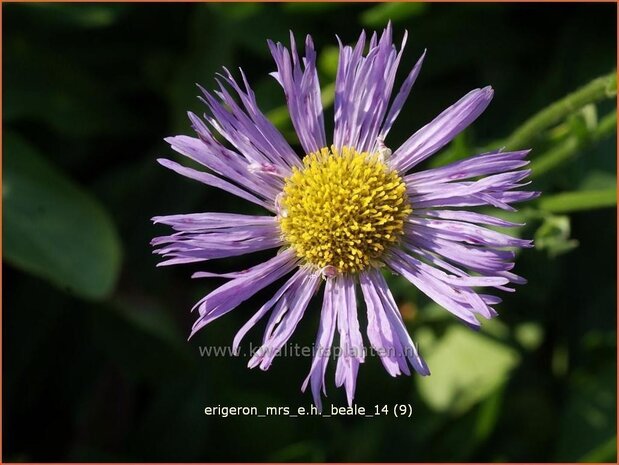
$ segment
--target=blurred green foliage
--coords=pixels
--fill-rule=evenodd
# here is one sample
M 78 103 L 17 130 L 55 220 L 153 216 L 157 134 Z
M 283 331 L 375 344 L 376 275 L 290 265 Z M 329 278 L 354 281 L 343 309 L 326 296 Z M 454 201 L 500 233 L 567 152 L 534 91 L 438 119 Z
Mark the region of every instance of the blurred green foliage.
M 351 4 L 329 3 L 259 4 L 3 4 L 3 93 L 4 311 L 4 461 L 324 461 L 616 461 L 616 154 L 615 5 L 471 4 Z M 411 33 L 400 80 L 426 47 L 429 55 L 408 103 L 389 137 L 392 148 L 471 88 L 492 84 L 496 99 L 481 118 L 427 165 L 435 166 L 495 147 L 532 148 L 533 188 L 544 192 L 540 199 L 505 217 L 528 224 L 514 232 L 537 240 L 537 248 L 519 253 L 516 271 L 530 280 L 498 306 L 501 315 L 474 334 L 399 277 L 388 277 L 410 329 L 433 373 L 430 378 L 389 378 L 377 359 L 368 359 L 360 371 L 356 401 L 365 406 L 412 403 L 414 418 L 303 418 L 205 417 L 202 412 L 207 405 L 309 406 L 311 397 L 298 392 L 311 360 L 281 357 L 267 373 L 246 370 L 246 357 L 200 358 L 198 345 L 229 345 L 237 329 L 273 290 L 267 289 L 186 343 L 185 337 L 193 320 L 188 308 L 219 283 L 189 280 L 190 273 L 205 266 L 156 269 L 148 241 L 166 229 L 150 225 L 151 216 L 196 211 L 258 211 L 245 203 L 165 171 L 155 163 L 155 156 L 172 153 L 161 138 L 190 131 L 185 111 L 201 112 L 195 82 L 210 88 L 220 67 L 244 68 L 264 111 L 297 148 L 282 93 L 268 73 L 273 70 L 265 39 L 286 41 L 290 30 L 299 38 L 311 32 L 319 51 L 319 69 L 330 131 L 337 56 L 335 34 L 348 43 L 354 41 L 363 27 L 382 28 L 390 18 L 400 38 L 405 28 Z M 318 303 L 314 303 L 295 335 L 295 343 L 312 344 L 317 325 Z M 209 271 L 241 269 L 266 257 L 269 253 L 212 262 Z M 344 406 L 344 395 L 328 381 L 328 401 Z M 260 331 L 252 331 L 251 340 L 257 344 Z

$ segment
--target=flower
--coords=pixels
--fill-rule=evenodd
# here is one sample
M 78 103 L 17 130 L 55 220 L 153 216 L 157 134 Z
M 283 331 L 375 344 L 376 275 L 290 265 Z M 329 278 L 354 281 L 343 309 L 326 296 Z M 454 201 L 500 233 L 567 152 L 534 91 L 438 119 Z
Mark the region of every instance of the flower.
M 367 313 L 367 337 L 390 375 L 410 374 L 410 367 L 423 376 L 430 372 L 407 330 L 381 270 L 391 269 L 472 328 L 479 327 L 478 315 L 490 319 L 498 313 L 491 307 L 501 301 L 497 296 L 477 292 L 476 288 L 489 287 L 510 291 L 509 283 L 523 284 L 526 280 L 512 273 L 514 248 L 531 247 L 533 243 L 487 227 L 512 227 L 516 224 L 462 207 L 490 206 L 513 211 L 511 204 L 535 198 L 539 193 L 518 190 L 530 172 L 524 168 L 528 151 L 493 151 L 432 169 L 412 170 L 447 144 L 486 109 L 494 93 L 490 87 L 472 90 L 392 152 L 384 143 L 418 75 L 425 56 L 424 52 L 404 81 L 395 97 L 391 99 L 396 73 L 406 40 L 406 33 L 399 52 L 392 41 L 391 24 L 378 36 L 372 35 L 367 53 L 365 32 L 353 47 L 341 45 L 335 87 L 333 144 L 328 146 L 316 64 L 316 53 L 310 35 L 305 40 L 305 56 L 300 60 L 292 34 L 290 51 L 280 43 L 268 43 L 278 71 L 271 73 L 283 89 L 291 119 L 305 156 L 299 156 L 260 110 L 243 71 L 241 86 L 227 69 L 218 77 L 219 90 L 212 93 L 201 88 L 208 112 L 203 119 L 188 113 L 197 137 L 177 136 L 166 139 L 173 149 L 208 169 L 206 173 L 163 158 L 158 162 L 182 175 L 233 194 L 268 210 L 270 215 L 254 216 L 229 213 L 198 213 L 155 217 L 154 222 L 171 226 L 176 233 L 152 240 L 165 265 L 198 262 L 270 249 L 280 249 L 270 260 L 243 271 L 223 274 L 197 272 L 194 277 L 221 277 L 229 280 L 195 304 L 198 314 L 191 335 L 277 280 L 289 276 L 273 297 L 252 316 L 233 339 L 235 352 L 245 334 L 263 317 L 270 313 L 262 347 L 249 361 L 249 366 L 268 369 L 277 353 L 288 342 L 312 298 L 325 281 L 320 321 L 311 369 L 301 389 L 310 386 L 316 406 L 321 407 L 321 391 L 325 391 L 325 374 L 336 331 L 340 334 L 335 385 L 344 386 L 349 404 L 353 401 L 359 364 L 364 362 L 363 339 L 359 321 L 356 288 L 360 287 Z

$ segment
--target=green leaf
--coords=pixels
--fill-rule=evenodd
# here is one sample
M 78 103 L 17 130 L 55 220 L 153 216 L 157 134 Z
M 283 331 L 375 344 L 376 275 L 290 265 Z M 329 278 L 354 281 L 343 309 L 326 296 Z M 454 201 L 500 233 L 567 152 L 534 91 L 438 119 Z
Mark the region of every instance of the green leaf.
M 416 16 L 424 12 L 427 7 L 426 3 L 410 2 L 403 2 L 399 3 L 383 3 L 366 10 L 361 16 L 361 23 L 366 26 L 373 27 L 381 27 L 385 25 L 390 21 L 397 22 L 405 20 L 411 17 Z
M 548 212 L 557 213 L 562 213 L 602 208 L 615 206 L 617 194 L 616 189 L 605 189 L 603 190 L 566 192 L 554 195 L 542 197 L 539 202 L 539 208 Z
M 85 298 L 94 299 L 104 298 L 112 292 L 119 272 L 121 255 L 119 239 L 113 223 L 101 205 L 87 192 L 77 185 L 41 156 L 27 142 L 10 133 L 4 137 L 4 168 L 3 185 L 4 219 L 3 229 L 5 258 L 14 265 L 26 271 L 50 281 L 57 286 Z
M 464 412 L 499 388 L 504 382 L 507 374 L 519 363 L 519 354 L 506 345 L 461 326 L 451 326 L 442 338 L 431 347 L 430 353 L 424 356 L 432 372 L 431 376 L 415 378 L 421 395 L 430 407 L 441 412 L 448 411 L 455 414 Z

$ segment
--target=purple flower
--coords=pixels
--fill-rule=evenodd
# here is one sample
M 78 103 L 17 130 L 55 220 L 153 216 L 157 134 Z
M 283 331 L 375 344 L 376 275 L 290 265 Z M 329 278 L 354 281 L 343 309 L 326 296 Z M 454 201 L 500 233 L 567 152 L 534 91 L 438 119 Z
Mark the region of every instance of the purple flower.
M 524 279 L 512 273 L 515 247 L 531 247 L 533 243 L 487 227 L 513 227 L 518 225 L 460 207 L 490 206 L 513 211 L 511 204 L 532 199 L 539 193 L 517 190 L 526 184 L 526 150 L 510 152 L 495 151 L 472 157 L 439 168 L 416 170 L 417 165 L 441 149 L 478 117 L 489 104 L 494 91 L 489 87 L 474 89 L 419 130 L 393 152 L 384 143 L 418 75 L 425 55 L 421 56 L 392 100 L 393 87 L 406 36 L 399 51 L 393 43 L 391 25 L 379 37 L 372 35 L 367 54 L 364 32 L 353 47 L 340 44 L 334 107 L 335 114 L 333 144 L 328 146 L 316 66 L 316 53 L 310 36 L 305 39 L 305 56 L 300 58 L 291 34 L 291 49 L 268 41 L 277 69 L 272 75 L 282 87 L 303 153 L 297 154 L 258 108 L 255 97 L 242 71 L 242 85 L 225 69 L 218 79 L 219 91 L 201 91 L 208 110 L 203 119 L 188 113 L 197 137 L 177 136 L 166 139 L 176 151 L 205 167 L 206 171 L 185 167 L 171 160 L 159 159 L 161 164 L 185 176 L 232 193 L 269 211 L 263 217 L 226 213 L 199 213 L 155 217 L 154 222 L 171 226 L 176 232 L 153 240 L 157 253 L 167 258 L 161 265 L 198 262 L 278 248 L 272 259 L 246 270 L 230 274 L 194 273 L 194 277 L 221 277 L 229 280 L 195 304 L 198 314 L 191 335 L 279 279 L 287 280 L 241 329 L 233 341 L 236 351 L 243 337 L 262 318 L 269 315 L 262 348 L 249 360 L 249 366 L 268 369 L 278 352 L 289 340 L 312 299 L 324 283 L 323 303 L 313 359 L 303 390 L 310 385 L 316 405 L 320 407 L 327 363 L 338 332 L 336 386 L 344 385 L 349 403 L 353 401 L 358 365 L 364 361 L 363 338 L 359 321 L 356 288 L 360 287 L 367 313 L 366 335 L 390 375 L 410 374 L 410 367 L 423 376 L 430 373 L 407 330 L 381 270 L 388 269 L 399 274 L 470 327 L 479 328 L 478 315 L 490 319 L 497 314 L 492 306 L 502 301 L 497 297 L 476 290 L 485 286 L 511 292 L 510 283 L 525 283 Z

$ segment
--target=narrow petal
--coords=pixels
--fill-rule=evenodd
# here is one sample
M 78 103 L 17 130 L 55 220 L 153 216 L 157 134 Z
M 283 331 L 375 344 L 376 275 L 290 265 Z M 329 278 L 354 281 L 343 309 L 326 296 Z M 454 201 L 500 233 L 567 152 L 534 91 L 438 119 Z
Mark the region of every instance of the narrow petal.
M 407 360 L 415 371 L 422 375 L 429 375 L 430 372 L 424 360 L 420 355 L 405 326 L 402 318 L 387 284 L 379 270 L 372 269 L 360 275 L 360 282 L 367 308 L 368 316 L 368 337 L 373 347 L 379 354 L 386 369 L 391 376 L 397 376 L 402 373 L 409 375 Z
M 418 218 L 420 217 L 411 217 L 408 221 L 412 226 L 405 228 L 413 233 L 423 234 L 424 231 L 435 237 L 476 245 L 481 245 L 493 247 L 532 247 L 532 241 L 513 237 L 501 232 L 493 230 L 480 226 L 464 222 L 449 220 Z
M 476 89 L 470 92 L 457 102 L 445 110 L 431 122 L 419 130 L 398 149 L 394 153 L 390 161 L 391 166 L 400 172 L 404 173 L 442 148 L 467 127 L 484 111 L 492 99 L 493 89 L 489 86 L 482 89 Z
M 357 315 L 357 309 L 355 291 L 355 284 L 353 278 L 349 276 L 337 276 L 335 286 L 337 324 L 340 340 L 340 351 L 336 368 L 336 383 L 338 387 L 344 385 L 347 396 L 348 404 L 352 405 L 356 385 L 356 381 L 359 364 L 364 362 L 364 348 Z
M 417 216 L 428 216 L 443 219 L 462 221 L 479 224 L 483 224 L 501 227 L 515 227 L 524 226 L 524 223 L 516 223 L 504 220 L 503 219 L 475 212 L 455 210 L 422 210 L 418 209 L 415 211 Z
M 506 152 L 496 151 L 474 156 L 457 161 L 441 167 L 426 170 L 413 173 L 404 177 L 405 182 L 409 185 L 415 187 L 432 183 L 436 183 L 440 184 L 467 179 L 474 177 L 510 171 L 526 166 L 530 162 L 524 158 L 531 151 L 527 150 L 513 152 Z
M 436 182 L 432 183 L 414 185 L 408 184 L 407 190 L 415 199 L 410 201 L 421 201 L 454 197 L 479 195 L 491 191 L 507 191 L 521 187 L 529 183 L 519 183 L 523 180 L 530 174 L 530 170 L 521 170 L 515 171 L 500 173 L 484 177 L 475 181 L 443 183 Z
M 454 263 L 464 266 L 473 271 L 489 275 L 500 272 L 509 270 L 514 267 L 513 262 L 515 255 L 513 251 L 500 250 L 488 247 L 483 247 L 473 246 L 422 234 L 410 236 L 406 238 L 407 243 L 424 250 L 429 251 L 445 258 Z
M 399 114 L 405 103 L 420 72 L 426 53 L 426 49 L 424 51 L 405 80 L 401 87 L 392 104 L 384 123 L 379 136 L 380 139 L 384 140 L 388 134 Z
M 481 312 L 486 314 L 485 303 L 483 308 L 477 308 L 471 305 L 471 300 L 470 295 L 473 291 L 466 287 L 462 287 L 447 283 L 435 274 L 430 274 L 426 267 L 422 268 L 418 266 L 419 261 L 414 261 L 411 257 L 403 252 L 396 249 L 393 254 L 386 262 L 389 267 L 404 277 L 430 298 L 466 323 L 473 328 L 479 328 L 480 324 L 474 315 Z
M 154 224 L 161 223 L 171 226 L 176 232 L 172 235 L 156 237 L 150 243 L 158 248 L 154 252 L 168 259 L 157 266 L 197 262 L 217 258 L 230 257 L 281 246 L 282 242 L 281 235 L 276 218 L 272 216 L 257 216 L 223 213 L 200 213 L 163 216 L 153 218 Z
M 254 314 L 237 333 L 233 341 L 233 350 L 236 354 L 241 341 L 246 334 L 282 297 L 287 293 L 292 293 L 296 292 L 301 283 L 307 278 L 308 270 L 304 268 L 301 268 L 277 291 L 275 295 Z
M 175 231 L 183 231 L 202 232 L 233 228 L 238 227 L 263 225 L 266 226 L 274 224 L 277 220 L 275 216 L 264 216 L 248 215 L 229 213 L 210 212 L 208 213 L 174 214 L 176 215 L 159 216 L 152 218 L 153 224 L 163 224 L 171 226 Z
M 268 210 L 275 211 L 275 205 L 260 199 L 239 187 L 236 186 L 214 175 L 183 166 L 171 160 L 165 159 L 158 159 L 158 161 L 161 165 L 186 177 L 223 190 L 256 204 L 262 206 Z
M 203 95 L 202 99 L 209 109 L 210 114 L 205 115 L 206 121 L 223 137 L 250 163 L 272 163 L 288 170 L 294 166 L 300 166 L 300 161 L 282 135 L 258 108 L 255 96 L 242 72 L 244 87 L 243 90 L 228 70 L 224 68 L 224 74 L 218 75 L 223 82 L 218 80 L 219 90 L 213 93 L 207 91 L 200 86 Z M 229 92 L 224 83 L 234 90 L 241 102 L 242 108 Z
M 267 261 L 248 270 L 241 276 L 233 279 L 213 291 L 197 303 L 193 308 L 198 308 L 200 316 L 193 326 L 190 337 L 206 325 L 237 307 L 242 302 L 246 300 L 265 287 L 292 271 L 297 264 L 297 259 L 294 252 L 289 249 Z
M 272 74 L 282 87 L 285 94 L 290 116 L 300 142 L 306 153 L 316 152 L 327 145 L 326 140 L 320 86 L 316 66 L 316 54 L 311 36 L 306 36 L 305 49 L 305 56 L 302 61 L 299 59 L 292 31 L 290 35 L 291 44 L 290 51 L 280 43 L 275 44 L 268 40 L 268 44 L 277 67 L 277 72 Z
M 299 285 L 291 288 L 291 292 L 284 293 L 276 305 L 268 322 L 263 344 L 250 360 L 248 365 L 251 369 L 258 365 L 261 370 L 267 370 L 284 345 L 289 340 L 301 319 L 310 301 L 320 284 L 321 279 L 319 273 L 306 273 Z
M 515 191 L 489 190 L 485 192 L 472 195 L 454 196 L 425 200 L 416 200 L 414 206 L 420 209 L 452 207 L 492 206 L 507 211 L 517 211 L 510 204 L 524 202 L 533 199 L 539 196 L 541 192 L 533 191 Z M 448 184 L 445 188 L 449 188 Z
M 303 393 L 310 383 L 314 403 L 320 412 L 322 411 L 321 390 L 326 396 L 325 381 L 325 376 L 326 370 L 330 356 L 336 327 L 336 301 L 334 279 L 328 279 L 326 282 L 320 319 L 320 324 L 314 348 L 314 355 L 310 371 L 302 386 Z
M 207 168 L 216 174 L 225 178 L 230 182 L 272 203 L 279 191 L 277 185 L 270 179 L 266 180 L 256 177 L 249 169 L 249 162 L 237 153 L 224 147 L 221 143 L 215 140 L 204 124 L 194 115 L 190 113 L 190 118 L 199 137 L 177 136 L 165 138 L 165 141 L 171 145 L 172 149 Z
M 360 275 L 360 283 L 366 305 L 368 322 L 367 331 L 368 338 L 373 348 L 378 353 L 385 368 L 390 375 L 395 377 L 403 373 L 409 375 L 410 373 L 405 353 L 399 340 L 391 326 L 390 321 L 383 307 L 382 302 L 373 282 L 371 272 L 365 272 Z
M 393 43 L 391 22 L 390 22 L 379 38 L 375 34 L 371 37 L 367 55 L 363 55 L 366 41 L 364 31 L 354 47 L 340 45 L 340 52 L 336 82 L 334 107 L 335 113 L 334 144 L 339 149 L 344 146 L 354 147 L 359 151 L 375 152 L 379 146 L 379 139 L 383 139 L 389 131 L 404 103 L 420 70 L 424 56 L 417 63 L 405 81 L 390 108 L 389 105 L 399 64 L 407 38 L 405 33 L 399 52 Z
M 225 74 L 222 78 L 234 89 L 241 100 L 248 115 L 263 137 L 258 139 L 260 149 L 268 156 L 270 151 L 271 158 L 276 164 L 290 168 L 295 167 L 300 167 L 301 163 L 299 158 L 283 136 L 258 107 L 255 95 L 250 86 L 246 76 L 240 67 L 239 70 L 243 81 L 244 91 L 237 83 L 230 72 L 224 67 Z
M 283 244 L 279 227 L 274 220 L 272 223 L 263 225 L 258 224 L 196 231 L 194 230 L 177 232 L 169 236 L 161 236 L 152 240 L 150 244 L 161 247 L 153 251 L 168 259 L 157 266 L 185 263 L 190 263 L 219 258 L 236 256 L 282 246 Z

